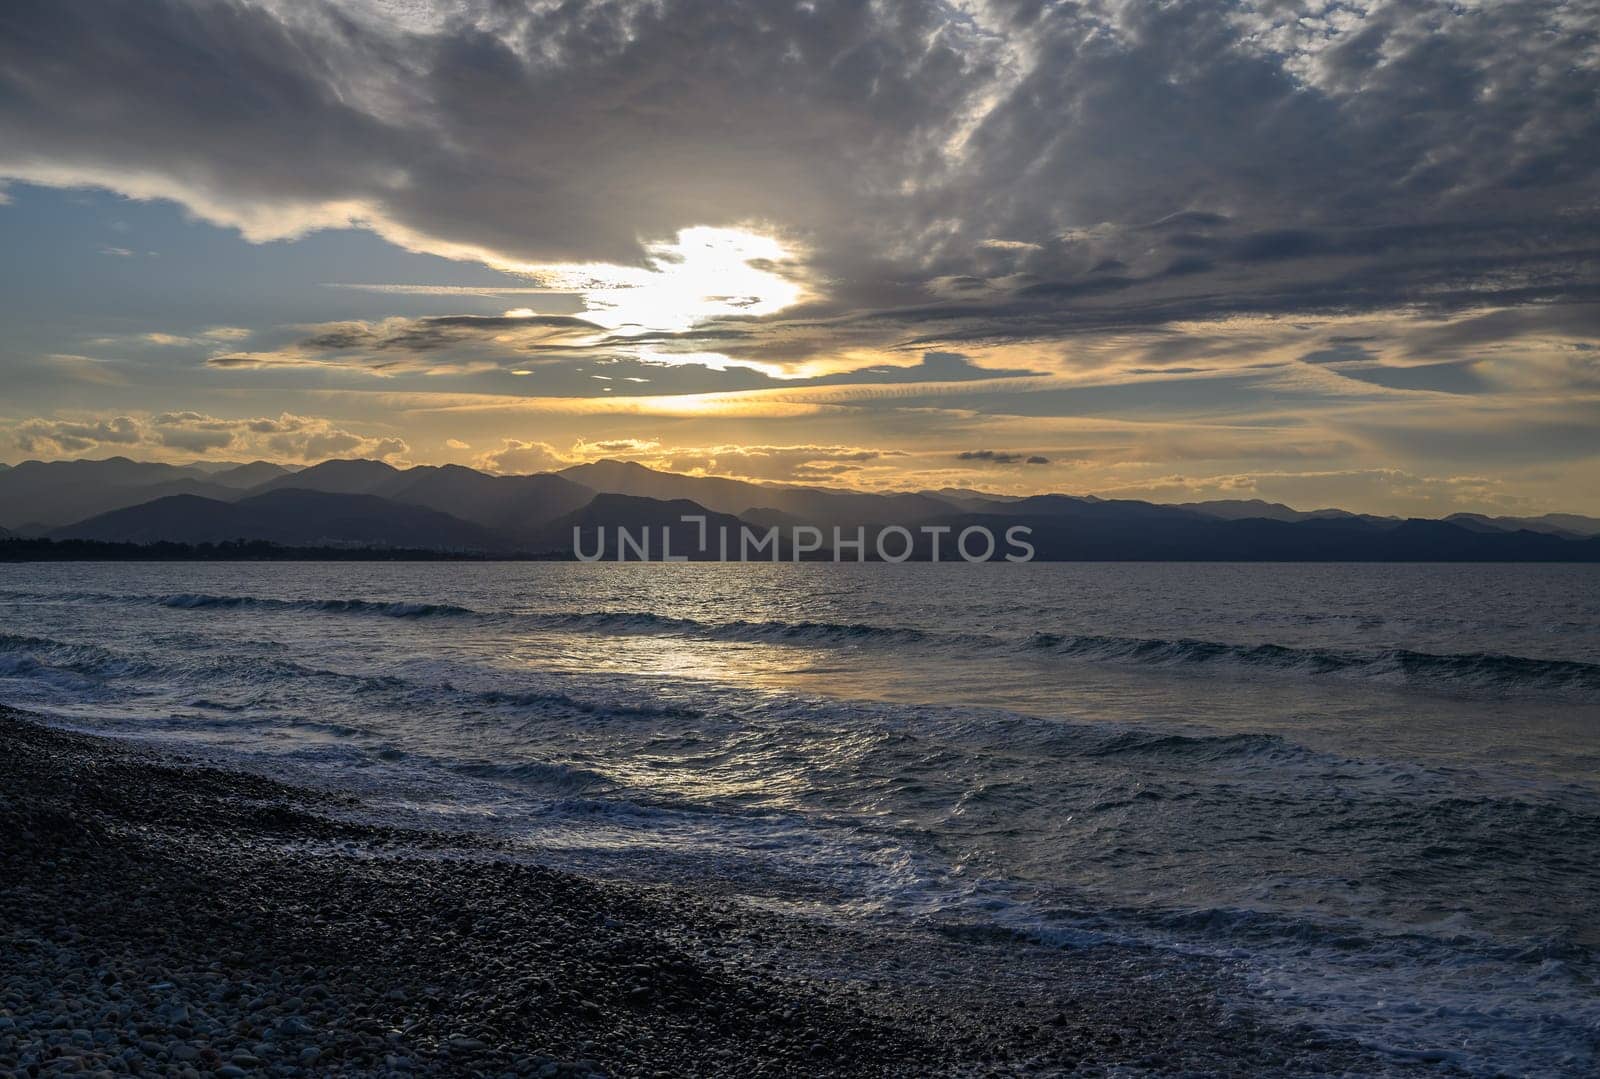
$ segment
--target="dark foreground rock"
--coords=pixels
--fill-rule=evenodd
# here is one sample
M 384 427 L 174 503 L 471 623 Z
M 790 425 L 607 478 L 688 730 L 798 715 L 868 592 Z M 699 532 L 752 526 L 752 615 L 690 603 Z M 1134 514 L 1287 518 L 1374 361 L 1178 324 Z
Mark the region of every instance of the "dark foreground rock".
M 0 1075 L 663 1075 L 1303 1074 L 1386 1070 L 1354 1049 L 1222 1011 L 1212 992 L 1226 972 L 1120 949 L 1057 950 L 1001 939 L 832 927 L 714 897 L 595 881 L 541 867 L 479 838 L 351 824 L 351 800 L 113 741 L 49 729 L 0 708 Z

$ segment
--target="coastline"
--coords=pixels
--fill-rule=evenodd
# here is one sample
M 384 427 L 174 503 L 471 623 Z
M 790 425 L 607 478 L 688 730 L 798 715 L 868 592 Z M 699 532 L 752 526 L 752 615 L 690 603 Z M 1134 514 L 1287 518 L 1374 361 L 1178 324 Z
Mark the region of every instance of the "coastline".
M 0 705 L 0 902 L 5 938 L 0 953 L 0 1070 L 14 1074 L 343 1075 L 1007 1075 L 1404 1073 L 1409 1066 L 1302 1028 L 1283 1029 L 1248 1011 L 1225 1011 L 1215 990 L 1230 976 L 1223 966 L 1128 948 L 1051 948 L 1005 936 L 842 925 L 757 908 L 713 893 L 597 880 L 545 868 L 483 836 L 407 830 L 354 821 L 360 803 L 340 793 L 286 785 L 180 752 L 57 729 Z

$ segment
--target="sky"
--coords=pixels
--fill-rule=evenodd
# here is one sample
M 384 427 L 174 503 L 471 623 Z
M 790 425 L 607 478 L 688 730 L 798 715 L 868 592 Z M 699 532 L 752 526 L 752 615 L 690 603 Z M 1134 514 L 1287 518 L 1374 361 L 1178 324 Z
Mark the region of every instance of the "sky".
M 878 489 L 1053 491 L 1172 501 L 1244 497 L 1389 514 L 1600 512 L 1600 6 L 1585 2 L 1073 3 L 1008 0 L 765 3 L 497 0 L 7 0 L 0 26 L 0 461 L 125 455 L 140 459 L 308 462 L 341 455 L 530 473 L 609 456 L 685 472 Z

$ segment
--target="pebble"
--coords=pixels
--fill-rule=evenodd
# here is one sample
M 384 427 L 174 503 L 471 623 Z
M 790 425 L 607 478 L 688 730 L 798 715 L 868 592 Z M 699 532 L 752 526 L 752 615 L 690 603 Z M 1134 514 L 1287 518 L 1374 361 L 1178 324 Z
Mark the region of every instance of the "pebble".
M 888 940 L 746 908 L 718 896 L 599 882 L 503 857 L 474 836 L 373 829 L 349 823 L 360 803 L 33 724 L 0 707 L 0 970 L 0 1075 L 90 1074 L 204 1076 L 536 1075 L 546 1079 L 586 1076 L 827 1075 L 848 1071 L 887 1076 L 1127 1073 L 1129 1067 L 1168 1074 L 1256 1074 L 1372 1074 L 1386 1069 L 1354 1046 L 1268 1028 L 1241 1012 L 1224 1022 L 1211 969 L 1152 956 L 911 935 Z

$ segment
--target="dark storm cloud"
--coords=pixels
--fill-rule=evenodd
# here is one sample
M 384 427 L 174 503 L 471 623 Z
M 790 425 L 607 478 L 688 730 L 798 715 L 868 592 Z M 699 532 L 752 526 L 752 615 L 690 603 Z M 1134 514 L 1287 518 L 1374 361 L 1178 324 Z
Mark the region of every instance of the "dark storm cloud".
M 684 225 L 773 217 L 780 206 L 795 223 L 829 220 L 831 205 L 860 208 L 926 158 L 990 66 L 983 52 L 934 3 L 823 3 L 810 10 L 700 3 L 543 5 L 475 3 L 428 26 L 404 26 L 359 13 L 363 5 L 213 3 L 187 0 L 119 0 L 94 6 L 23 0 L 0 11 L 0 142 L 9 171 L 42 176 L 147 174 L 212 216 L 269 232 L 351 203 L 407 232 L 512 258 L 638 261 L 640 238 L 669 236 Z
M 1359 341 L 1333 339 L 1325 347 L 1308 352 L 1299 358 L 1302 363 L 1318 366 L 1344 378 L 1392 389 L 1461 394 L 1476 394 L 1488 391 L 1491 387 L 1481 374 L 1475 361 L 1460 361 L 1398 366 L 1383 363 L 1378 352 Z
M 1042 455 L 990 450 L 982 450 L 964 451 L 956 455 L 959 461 L 1012 465 L 1017 464 L 1032 465 L 1044 465 L 1050 463 L 1049 459 Z
M 1376 357 L 1376 353 L 1357 342 L 1345 341 L 1330 341 L 1328 347 L 1311 351 L 1301 356 L 1301 362 L 1312 364 L 1332 364 L 1368 361 Z
M 1535 307 L 1494 311 L 1414 334 L 1407 342 L 1408 351 L 1413 355 L 1422 356 L 1450 353 L 1464 347 L 1501 343 L 1544 334 L 1557 334 L 1573 337 L 1589 337 L 1600 342 L 1600 304 L 1571 304 L 1552 308 Z
M 768 223 L 801 243 L 816 296 L 804 310 L 699 331 L 746 359 L 795 357 L 876 324 L 887 346 L 1012 340 L 1235 314 L 1360 311 L 1416 304 L 1440 309 L 1594 299 L 1600 225 L 1592 194 L 1600 168 L 1600 70 L 1594 47 L 1600 9 L 1541 0 L 1464 9 L 1449 3 L 1322 5 L 939 3 L 769 5 L 688 2 L 538 5 L 484 0 L 397 22 L 374 4 L 14 0 L 0 8 L 0 175 L 166 196 L 259 239 L 357 221 L 417 248 L 511 260 L 641 261 L 641 243 L 694 224 Z M 455 329 L 440 323 L 425 331 L 447 348 Z M 426 348 L 421 340 L 370 342 L 372 348 Z
M 867 365 L 809 377 L 782 378 L 739 363 L 713 363 L 694 357 L 693 349 L 740 339 L 746 331 L 615 335 L 596 324 L 570 316 L 451 316 L 328 324 L 278 350 L 263 352 L 217 351 L 205 363 L 218 369 L 319 368 L 392 377 L 408 375 L 517 375 L 516 393 L 591 395 L 605 382 L 605 391 L 624 396 L 859 385 L 959 384 L 989 380 L 1039 378 L 1046 373 L 1024 368 L 981 368 L 960 352 L 927 351 L 915 363 Z M 642 337 L 655 344 L 689 349 L 684 359 L 644 359 L 626 350 L 637 347 Z
M 392 320 L 383 324 L 351 323 L 331 327 L 304 340 L 302 344 L 306 349 L 335 351 L 358 349 L 378 351 L 428 352 L 482 339 L 486 336 L 513 334 L 525 341 L 532 339 L 544 340 L 605 332 L 598 324 L 570 316 L 438 316 L 411 320 Z
M 1432 364 L 1408 367 L 1377 364 L 1364 364 L 1341 366 L 1334 369 L 1341 376 L 1357 381 L 1394 389 L 1456 394 L 1475 394 L 1484 392 L 1491 387 L 1477 372 L 1475 363 L 1469 361 Z
M 967 357 L 958 353 L 931 351 L 923 354 L 920 363 L 907 366 L 876 365 L 803 380 L 790 380 L 784 384 L 806 385 L 939 382 L 944 383 L 975 381 L 987 379 L 1038 377 L 1043 373 L 1024 369 L 1000 369 L 977 367 Z

